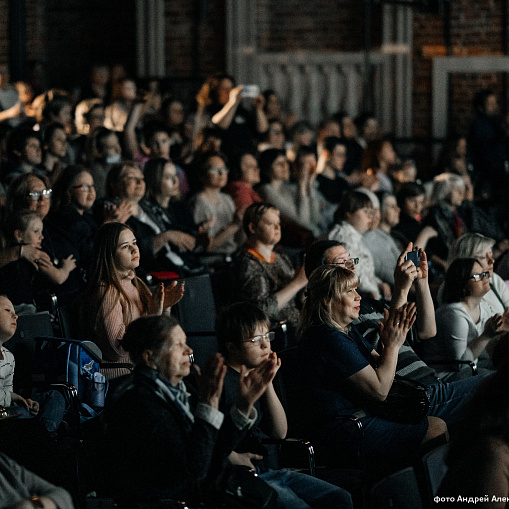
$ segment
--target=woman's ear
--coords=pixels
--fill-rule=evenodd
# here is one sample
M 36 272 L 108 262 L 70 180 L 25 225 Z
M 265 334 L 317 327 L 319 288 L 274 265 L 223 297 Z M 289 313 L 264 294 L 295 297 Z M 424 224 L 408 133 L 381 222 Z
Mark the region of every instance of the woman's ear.
M 21 230 L 18 229 L 14 231 L 14 237 L 18 243 L 22 243 L 22 234 Z
M 147 349 L 142 352 L 142 358 L 147 366 L 153 369 L 157 369 L 157 366 L 154 361 L 154 358 L 152 350 Z

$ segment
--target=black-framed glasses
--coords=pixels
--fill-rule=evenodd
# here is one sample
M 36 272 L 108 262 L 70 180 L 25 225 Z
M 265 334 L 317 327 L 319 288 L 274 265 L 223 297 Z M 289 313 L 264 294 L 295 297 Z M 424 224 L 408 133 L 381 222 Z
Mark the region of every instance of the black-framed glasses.
M 244 342 L 248 343 L 257 344 L 261 344 L 262 340 L 266 341 L 271 342 L 275 339 L 275 332 L 271 331 L 263 335 L 259 335 L 244 341 Z
M 40 198 L 44 198 L 48 199 L 51 197 L 52 193 L 52 189 L 44 189 L 46 190 L 37 191 L 33 191 L 28 193 L 28 197 L 33 201 L 38 201 L 42 199 Z
M 222 175 L 223 173 L 228 174 L 229 172 L 229 171 L 226 167 L 222 166 L 224 167 L 212 167 L 208 170 L 209 174 L 214 175 Z
M 485 271 L 477 274 L 473 274 L 468 278 L 471 279 L 472 279 L 477 282 L 484 280 L 487 277 L 489 277 L 489 271 Z
M 82 191 L 89 192 L 92 190 L 95 190 L 95 185 L 93 184 L 91 185 L 87 184 L 83 184 L 81 185 L 77 185 L 73 186 L 72 185 L 73 189 L 78 189 Z
M 337 259 L 333 261 L 332 265 L 337 265 L 344 266 L 346 269 L 353 270 L 355 267 L 359 262 L 359 258 L 351 258 L 346 260 L 342 259 Z

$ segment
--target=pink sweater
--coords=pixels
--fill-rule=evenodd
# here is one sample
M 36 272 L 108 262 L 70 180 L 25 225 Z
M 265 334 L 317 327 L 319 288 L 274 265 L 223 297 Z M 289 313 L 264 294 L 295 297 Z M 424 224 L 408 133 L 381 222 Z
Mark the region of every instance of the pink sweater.
M 98 324 L 94 340 L 101 350 L 103 354 L 103 362 L 131 363 L 128 352 L 124 351 L 121 346 L 121 342 L 124 336 L 126 328 L 125 319 L 127 312 L 127 305 L 123 298 L 119 296 L 114 287 L 109 287 L 101 306 L 98 311 Z M 131 303 L 131 322 L 142 316 L 142 306 L 139 293 L 133 283 L 134 275 L 134 271 L 129 271 L 123 275 L 121 282 L 122 287 L 128 296 Z M 102 371 L 107 379 L 115 378 L 128 373 L 128 369 L 122 368 L 115 369 L 109 368 Z

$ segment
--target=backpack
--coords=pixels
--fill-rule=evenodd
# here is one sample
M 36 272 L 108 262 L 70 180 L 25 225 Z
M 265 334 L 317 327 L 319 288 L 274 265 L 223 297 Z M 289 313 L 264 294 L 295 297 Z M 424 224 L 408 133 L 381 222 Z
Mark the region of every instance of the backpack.
M 67 393 L 75 401 L 72 401 L 79 413 L 80 421 L 84 421 L 96 416 L 103 408 L 108 385 L 103 374 L 99 371 L 102 358 L 102 353 L 96 344 L 90 341 L 84 341 L 44 336 L 35 338 L 36 343 L 33 361 L 32 380 L 34 387 L 45 388 L 53 384 L 65 384 L 68 389 Z

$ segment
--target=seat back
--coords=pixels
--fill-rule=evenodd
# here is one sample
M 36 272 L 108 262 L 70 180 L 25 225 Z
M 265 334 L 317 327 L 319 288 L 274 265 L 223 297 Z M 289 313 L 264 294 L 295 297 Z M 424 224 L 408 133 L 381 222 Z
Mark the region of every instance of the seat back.
M 180 324 L 183 329 L 186 333 L 208 333 L 208 335 L 214 335 L 216 314 L 216 309 L 210 274 L 201 275 L 185 278 L 185 291 L 182 299 L 177 303 L 175 307 Z
M 43 335 L 53 335 L 53 325 L 51 321 L 51 316 L 47 311 L 33 315 L 23 315 L 18 317 L 16 334 L 3 345 L 13 354 L 15 359 L 14 388 L 14 392 L 30 398 L 32 387 L 32 378 L 31 378 L 35 345 L 35 337 Z
M 446 463 L 446 459 L 450 448 L 450 444 L 446 443 L 434 449 L 426 454 L 422 457 L 422 462 L 424 469 L 424 474 L 426 485 L 428 500 L 430 504 L 432 499 L 435 496 L 448 470 L 448 466 Z
M 420 491 L 418 481 L 413 467 L 408 467 L 388 476 L 374 485 L 371 491 L 371 506 L 380 509 L 424 509 L 424 505 Z

